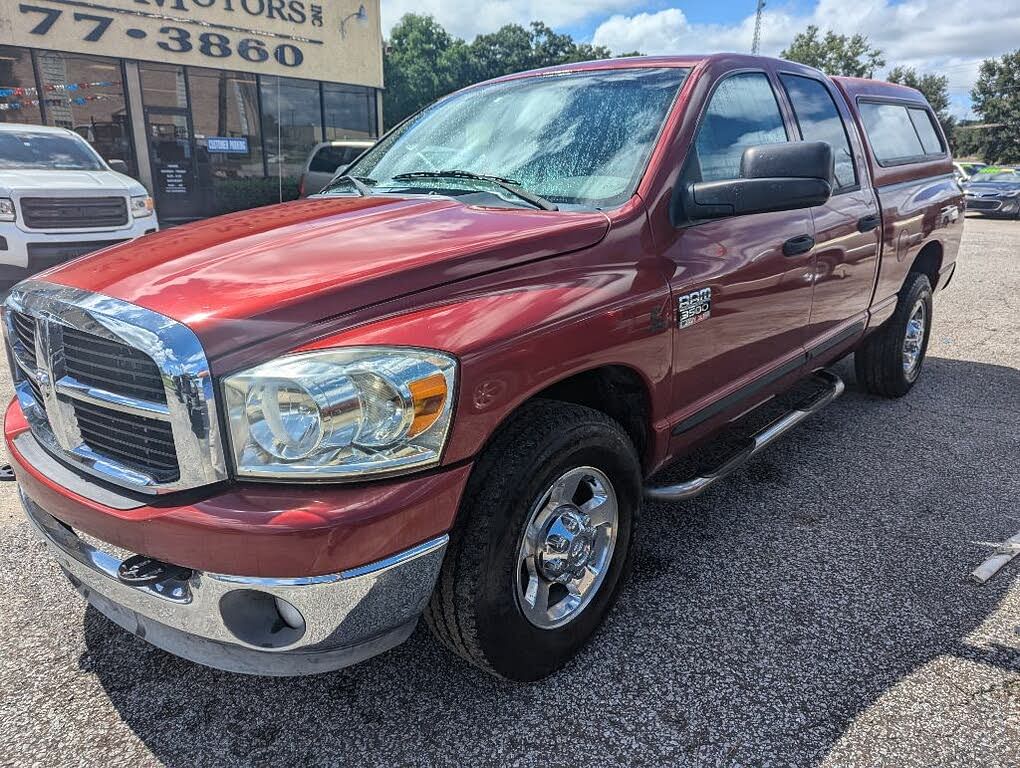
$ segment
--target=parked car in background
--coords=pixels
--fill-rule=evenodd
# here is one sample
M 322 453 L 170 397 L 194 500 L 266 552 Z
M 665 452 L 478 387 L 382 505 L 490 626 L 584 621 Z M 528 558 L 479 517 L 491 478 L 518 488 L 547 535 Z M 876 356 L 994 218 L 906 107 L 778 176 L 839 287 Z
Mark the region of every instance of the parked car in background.
M 988 174 L 983 173 L 973 176 L 965 186 L 966 210 L 990 216 L 1000 216 L 1020 219 L 1020 174 L 1013 171 L 1005 171 L 1000 173 Z
M 958 180 L 962 183 L 967 181 L 975 174 L 979 172 L 988 165 L 984 163 L 972 161 L 958 161 L 953 163 L 954 172 Z
M 156 231 L 158 226 L 152 199 L 138 181 L 112 169 L 79 134 L 62 128 L 22 124 L 0 124 L 0 290 L 6 290 L 22 279 L 66 260 Z
M 360 661 L 405 641 L 422 615 L 449 649 L 490 674 L 533 681 L 567 664 L 609 614 L 628 572 L 642 499 L 678 502 L 698 496 L 839 395 L 844 383 L 828 366 L 854 352 L 857 387 L 883 397 L 905 396 L 922 374 L 937 292 L 953 275 L 963 227 L 962 195 L 937 118 L 920 92 L 900 85 L 826 75 L 797 63 L 735 54 L 594 61 L 511 75 L 451 94 L 406 120 L 316 197 L 200 222 L 93 255 L 14 288 L 3 314 L 17 397 L 6 411 L 5 436 L 28 517 L 71 582 L 100 613 L 156 646 L 204 664 L 245 673 L 287 675 L 323 672 Z M 742 435 L 726 431 L 748 413 L 755 422 Z M 845 433 L 848 455 L 869 441 Z M 682 527 L 675 532 L 677 557 L 688 547 Z M 690 584 L 663 584 L 679 601 Z
M 376 143 L 371 140 L 334 140 L 317 144 L 310 153 L 303 170 L 299 188 L 299 196 L 303 198 L 317 193 L 328 185 L 337 172 L 347 167 L 361 154 Z

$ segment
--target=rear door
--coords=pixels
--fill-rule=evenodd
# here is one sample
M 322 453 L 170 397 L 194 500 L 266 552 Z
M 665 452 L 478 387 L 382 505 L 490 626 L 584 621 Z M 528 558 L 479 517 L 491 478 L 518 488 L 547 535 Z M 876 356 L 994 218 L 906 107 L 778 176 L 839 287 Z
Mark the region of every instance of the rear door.
M 754 398 L 755 394 L 803 365 L 805 330 L 810 315 L 814 256 L 811 248 L 812 222 L 810 209 L 737 216 L 689 223 L 675 230 L 664 254 L 673 268 L 668 280 L 679 315 L 674 354 L 674 434 L 680 436 L 714 415 Z M 679 183 L 739 178 L 742 150 L 752 146 L 791 140 L 770 77 L 763 71 L 743 71 L 725 76 L 717 83 L 701 118 Z
M 879 206 L 866 169 L 862 145 L 842 96 L 824 79 L 798 73 L 781 72 L 780 80 L 796 121 L 799 138 L 808 141 L 826 141 L 831 145 L 836 163 L 832 195 L 826 204 L 812 209 L 815 243 L 812 304 L 805 342 L 808 352 L 818 354 L 848 343 L 863 331 L 877 276 L 881 230 Z

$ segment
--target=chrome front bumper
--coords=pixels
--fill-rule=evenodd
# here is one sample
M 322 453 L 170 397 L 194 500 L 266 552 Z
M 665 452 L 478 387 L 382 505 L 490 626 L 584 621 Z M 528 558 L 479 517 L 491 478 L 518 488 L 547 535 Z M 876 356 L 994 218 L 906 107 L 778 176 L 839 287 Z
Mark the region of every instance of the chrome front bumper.
M 242 577 L 192 571 L 185 580 L 170 579 L 147 586 L 128 586 L 117 577 L 122 558 L 112 546 L 94 545 L 43 510 L 22 492 L 26 514 L 69 579 L 94 608 L 114 622 L 163 650 L 199 663 L 232 672 L 282 676 L 320 673 L 348 666 L 395 647 L 411 634 L 435 584 L 448 539 L 445 535 L 381 561 L 336 574 L 302 578 L 266 578 Z

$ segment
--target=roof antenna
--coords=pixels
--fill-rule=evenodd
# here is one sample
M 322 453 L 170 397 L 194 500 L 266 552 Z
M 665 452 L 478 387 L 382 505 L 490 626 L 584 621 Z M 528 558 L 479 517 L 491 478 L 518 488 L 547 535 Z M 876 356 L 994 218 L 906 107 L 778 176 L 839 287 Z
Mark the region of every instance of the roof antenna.
M 757 5 L 756 16 L 753 40 L 751 54 L 757 56 L 759 52 L 761 28 L 763 16 L 763 12 L 766 4 L 765 0 L 758 0 Z

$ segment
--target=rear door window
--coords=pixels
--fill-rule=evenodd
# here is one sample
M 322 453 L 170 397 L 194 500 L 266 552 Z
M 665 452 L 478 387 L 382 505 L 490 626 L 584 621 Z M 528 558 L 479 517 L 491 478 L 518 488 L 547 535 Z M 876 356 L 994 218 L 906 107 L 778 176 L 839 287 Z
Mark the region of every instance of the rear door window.
M 782 143 L 789 140 L 774 92 L 767 76 L 762 73 L 744 73 L 731 76 L 721 82 L 712 97 L 705 114 L 695 142 L 697 163 L 700 167 L 700 180 L 705 181 L 735 179 L 740 176 L 740 165 L 743 152 L 748 147 L 772 143 Z
M 926 155 L 942 155 L 943 147 L 937 131 L 933 123 L 930 113 L 926 110 L 919 108 L 909 108 L 908 113 L 921 141 L 924 151 Z
M 859 105 L 862 120 L 876 159 L 881 166 L 924 161 L 927 157 L 943 156 L 944 150 L 927 110 L 919 107 L 910 107 L 900 104 L 861 101 Z
M 853 188 L 857 186 L 857 177 L 846 128 L 830 92 L 823 83 L 812 78 L 792 75 L 782 75 L 781 80 L 789 96 L 804 141 L 825 141 L 832 147 L 835 164 L 835 186 L 837 191 Z

